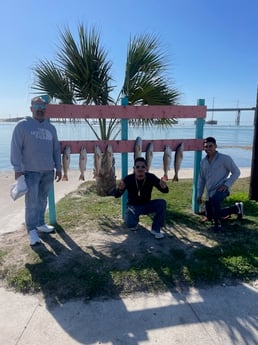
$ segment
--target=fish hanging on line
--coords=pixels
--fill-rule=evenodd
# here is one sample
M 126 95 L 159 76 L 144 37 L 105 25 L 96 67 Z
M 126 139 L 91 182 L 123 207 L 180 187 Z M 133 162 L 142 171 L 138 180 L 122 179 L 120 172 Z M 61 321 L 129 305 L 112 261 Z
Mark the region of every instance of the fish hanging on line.
M 83 180 L 84 182 L 85 178 L 84 173 L 86 170 L 87 156 L 87 152 L 85 147 L 83 145 L 80 150 L 79 157 L 79 167 L 80 173 L 79 180 Z
M 145 157 L 147 165 L 147 172 L 149 172 L 149 170 L 150 170 L 153 157 L 153 143 L 150 143 L 147 145 Z
M 177 147 L 175 151 L 174 164 L 174 169 L 175 173 L 173 178 L 172 181 L 178 181 L 178 173 L 180 169 L 181 163 L 183 159 L 184 143 L 180 143 Z
M 167 145 L 166 144 L 163 156 L 163 166 L 164 174 L 161 180 L 168 181 L 168 172 L 170 169 L 171 162 L 172 158 L 172 153 L 171 148 Z
M 105 196 L 113 196 L 115 192 L 116 186 L 115 165 L 115 160 L 113 154 L 113 149 L 111 144 L 107 144 L 101 157 L 99 174 L 96 177 L 96 191 L 98 195 Z
M 68 172 L 70 164 L 71 147 L 67 145 L 64 148 L 63 154 L 62 157 L 62 162 L 63 174 L 62 181 L 68 181 Z
M 94 156 L 94 175 L 93 173 L 94 178 L 99 177 L 100 173 L 101 166 L 102 154 L 101 150 L 99 146 L 100 145 L 95 145 Z
M 135 141 L 134 150 L 134 162 L 136 158 L 141 157 L 142 151 L 142 141 L 141 137 L 138 136 Z
M 100 175 L 103 176 L 110 176 L 111 173 L 114 168 L 114 161 L 112 145 L 110 144 L 108 144 L 102 157 L 101 164 Z

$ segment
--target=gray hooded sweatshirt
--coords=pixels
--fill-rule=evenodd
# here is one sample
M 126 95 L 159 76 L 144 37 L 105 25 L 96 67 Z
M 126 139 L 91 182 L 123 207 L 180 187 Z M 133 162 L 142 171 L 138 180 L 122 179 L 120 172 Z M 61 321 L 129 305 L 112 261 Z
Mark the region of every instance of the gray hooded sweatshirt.
M 15 171 L 20 172 L 28 171 L 39 172 L 54 170 L 61 171 L 61 161 L 60 144 L 57 137 L 57 133 L 55 127 L 46 120 L 40 122 L 29 116 L 18 122 L 14 129 L 11 142 L 11 163 L 13 166 Z

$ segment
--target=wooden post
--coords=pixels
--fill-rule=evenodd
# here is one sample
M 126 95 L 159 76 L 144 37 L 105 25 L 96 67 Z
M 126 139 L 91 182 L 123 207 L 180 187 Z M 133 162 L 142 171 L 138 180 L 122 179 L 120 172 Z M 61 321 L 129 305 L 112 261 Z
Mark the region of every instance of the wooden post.
M 123 179 L 128 173 L 128 153 L 121 153 L 121 178 Z M 128 119 L 121 119 L 121 139 L 124 140 L 128 140 Z M 127 200 L 128 200 L 127 191 L 124 191 L 126 192 L 122 195 L 121 208 L 122 217 L 124 220 L 125 215 Z M 121 105 L 124 106 L 128 105 L 128 99 L 127 97 L 123 97 L 121 100 Z
M 197 195 L 198 177 L 200 169 L 200 164 L 202 157 L 202 151 L 195 151 L 194 154 L 194 171 L 193 182 L 192 203 L 192 210 L 196 213 L 200 212 L 199 211 L 199 206 L 197 202 Z M 196 120 L 196 129 L 195 138 L 198 139 L 202 139 L 203 135 L 204 119 L 200 118 L 199 118 L 197 119 Z M 197 105 L 201 105 L 204 106 L 205 104 L 205 100 L 203 99 L 198 99 L 197 101 Z
M 56 214 L 55 201 L 54 184 L 53 182 L 49 192 L 48 197 L 48 201 L 49 219 L 49 224 L 51 225 L 55 225 L 56 223 Z M 44 95 L 47 97 L 48 97 L 48 95 Z M 47 120 L 50 122 L 50 119 Z M 50 102 L 50 99 L 49 100 Z
M 236 126 L 239 126 L 240 124 L 240 109 L 237 110 L 236 122 Z
M 258 87 L 257 89 L 256 100 L 256 104 L 254 120 L 254 129 L 253 146 L 252 153 L 251 172 L 250 184 L 249 193 L 249 198 L 252 200 L 258 201 Z
M 54 225 L 56 224 L 56 217 L 55 200 L 54 189 L 54 185 L 52 182 L 52 185 L 48 195 L 48 199 L 49 217 L 49 224 Z

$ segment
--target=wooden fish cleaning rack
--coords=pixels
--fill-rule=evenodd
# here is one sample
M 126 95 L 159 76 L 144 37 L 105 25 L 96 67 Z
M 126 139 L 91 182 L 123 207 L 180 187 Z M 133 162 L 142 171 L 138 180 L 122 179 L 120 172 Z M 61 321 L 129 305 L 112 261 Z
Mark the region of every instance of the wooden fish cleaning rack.
M 202 155 L 203 141 L 203 128 L 207 110 L 203 99 L 199 99 L 196 106 L 171 105 L 135 106 L 126 105 L 126 99 L 122 99 L 122 105 L 105 105 L 101 106 L 97 105 L 48 104 L 46 108 L 46 117 L 56 119 L 121 119 L 121 140 L 88 140 L 60 141 L 61 149 L 62 153 L 65 146 L 69 145 L 73 154 L 78 153 L 83 145 L 89 153 L 94 153 L 97 144 L 103 153 L 109 143 L 111 144 L 113 152 L 122 154 L 121 167 L 121 174 L 122 178 L 126 176 L 128 172 L 128 153 L 134 152 L 134 148 L 135 140 L 128 140 L 128 119 L 150 119 L 171 118 L 175 119 L 182 118 L 191 118 L 196 119 L 195 124 L 196 128 L 195 133 L 195 138 L 189 139 L 166 139 L 142 140 L 142 152 L 146 151 L 148 143 L 153 143 L 153 152 L 163 152 L 166 145 L 170 146 L 171 150 L 175 150 L 179 143 L 184 143 L 184 151 L 195 151 L 194 164 L 192 203 L 192 208 L 194 212 L 198 212 L 197 195 L 197 183 L 199 171 L 199 167 Z M 56 224 L 56 218 L 54 194 L 54 189 L 49 193 L 49 218 L 50 224 Z M 122 202 L 122 215 L 124 215 L 126 201 L 123 197 Z

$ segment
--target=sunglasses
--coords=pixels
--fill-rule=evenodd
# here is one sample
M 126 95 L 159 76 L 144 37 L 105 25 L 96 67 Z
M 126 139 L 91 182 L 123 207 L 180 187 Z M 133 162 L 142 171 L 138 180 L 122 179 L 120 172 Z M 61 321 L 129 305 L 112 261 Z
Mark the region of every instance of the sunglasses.
M 136 165 L 135 168 L 138 169 L 145 169 L 146 168 L 145 165 Z
M 44 104 L 33 104 L 32 106 L 34 110 L 45 110 L 46 109 L 46 105 Z

